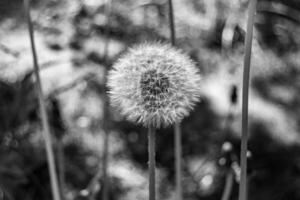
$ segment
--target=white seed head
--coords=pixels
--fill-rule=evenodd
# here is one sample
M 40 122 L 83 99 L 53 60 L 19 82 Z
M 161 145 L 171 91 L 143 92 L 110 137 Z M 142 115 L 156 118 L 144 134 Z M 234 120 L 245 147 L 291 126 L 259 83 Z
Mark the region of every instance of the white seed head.
M 200 94 L 199 86 L 200 78 L 199 72 L 190 58 L 185 54 L 179 50 L 167 44 L 151 43 L 136 46 L 132 48 L 114 64 L 108 75 L 108 82 L 109 94 L 112 105 L 118 108 L 122 114 L 126 116 L 128 120 L 142 124 L 147 127 L 152 126 L 158 128 L 167 126 L 181 121 L 192 109 L 195 103 L 199 100 Z

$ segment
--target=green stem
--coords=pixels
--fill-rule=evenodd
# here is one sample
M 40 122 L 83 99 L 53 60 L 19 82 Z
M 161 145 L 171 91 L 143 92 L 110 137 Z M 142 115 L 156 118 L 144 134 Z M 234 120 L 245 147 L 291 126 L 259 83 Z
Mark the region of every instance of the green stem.
M 176 123 L 174 127 L 175 139 L 175 155 L 176 163 L 175 161 L 176 177 L 176 199 L 178 200 L 182 200 L 182 145 L 181 140 L 182 136 L 180 123 Z
M 103 165 L 102 170 L 103 182 L 102 195 L 102 199 L 104 200 L 108 200 L 108 176 L 107 172 L 108 164 L 108 157 L 109 139 L 109 134 L 107 128 L 105 128 L 104 133 L 105 131 L 104 139 L 104 143 L 103 160 Z
M 54 156 L 52 146 L 50 131 L 47 114 L 46 113 L 46 108 L 44 100 L 44 96 L 42 90 L 42 86 L 40 77 L 39 72 L 39 68 L 38 64 L 34 38 L 33 27 L 30 14 L 30 4 L 29 0 L 24 0 L 24 6 L 27 19 L 29 35 L 30 37 L 31 47 L 34 65 L 34 70 L 36 78 L 36 84 L 38 95 L 39 104 L 41 117 L 42 119 L 43 133 L 46 146 L 47 158 L 49 169 L 51 185 L 52 193 L 54 200 L 60 200 L 60 194 L 59 190 L 56 170 Z
M 178 200 L 182 200 L 182 154 L 181 133 L 181 125 L 180 123 L 176 123 L 174 127 L 175 141 L 175 161 L 176 181 L 176 199 Z M 174 22 L 174 13 L 173 4 L 172 0 L 168 0 L 169 8 L 169 23 L 170 33 L 171 43 L 174 47 L 176 44 L 175 24 Z
M 155 141 L 155 128 L 151 126 L 148 130 L 148 145 L 149 163 L 149 200 L 155 200 L 156 198 L 155 178 Z
M 174 19 L 174 15 L 173 4 L 172 0 L 168 0 L 169 8 L 169 24 L 170 32 L 171 44 L 175 46 L 176 44 L 175 26 Z
M 226 179 L 225 185 L 221 200 L 229 200 L 232 190 L 233 183 L 234 177 L 234 175 L 231 169 L 230 169 L 227 174 Z
M 250 74 L 251 54 L 252 46 L 253 30 L 255 15 L 257 0 L 250 0 L 247 27 L 245 46 L 244 69 L 243 76 L 243 80 L 242 103 L 242 124 L 241 153 L 240 158 L 241 156 L 241 177 L 239 191 L 239 200 L 247 200 L 247 153 L 248 131 L 248 106 L 249 80 Z
M 174 126 L 175 142 L 175 161 L 176 181 L 176 199 L 178 200 L 182 200 L 182 153 L 181 134 L 181 125 L 180 123 L 176 123 Z M 172 0 L 168 0 L 169 8 L 169 23 L 170 33 L 171 43 L 174 47 L 176 44 L 175 24 L 174 22 L 174 13 L 173 4 Z
M 104 109 L 103 107 L 104 113 L 103 125 L 104 135 L 104 140 L 103 161 L 103 173 L 102 171 L 103 180 L 102 199 L 104 200 L 108 200 L 109 182 L 109 177 L 107 172 L 108 164 L 109 143 L 109 131 L 108 127 L 109 115 L 109 101 L 107 95 L 104 98 Z M 108 25 L 110 24 L 111 13 L 112 9 L 112 0 L 106 0 L 105 9 L 105 15 L 107 18 L 105 33 L 104 34 L 105 40 L 103 52 L 103 57 L 106 65 L 107 63 L 108 65 L 107 59 L 108 61 L 109 45 L 109 29 Z M 104 81 L 105 85 L 107 81 L 107 68 L 109 67 L 105 67 L 105 72 Z
M 64 199 L 65 199 L 65 197 L 64 195 L 66 191 L 65 188 L 65 159 L 64 155 L 63 142 L 61 141 L 59 141 L 57 147 L 58 148 L 57 151 L 58 162 L 59 172 L 59 180 L 61 191 L 61 198 Z

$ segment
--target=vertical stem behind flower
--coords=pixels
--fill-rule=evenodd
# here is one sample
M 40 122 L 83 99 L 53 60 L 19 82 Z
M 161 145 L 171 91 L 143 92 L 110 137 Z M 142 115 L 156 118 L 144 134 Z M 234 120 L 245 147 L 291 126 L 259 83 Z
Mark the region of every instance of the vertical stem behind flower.
M 181 131 L 181 127 L 180 123 L 176 123 L 174 127 L 175 139 L 175 155 L 176 159 L 175 163 L 176 175 L 176 198 L 177 200 L 181 200 L 182 198 L 182 147 L 181 142 L 182 136 Z
M 109 180 L 109 178 L 107 174 L 108 163 L 109 135 L 108 124 L 107 124 L 109 120 L 109 106 L 108 99 L 107 95 L 105 95 L 104 100 L 104 108 L 103 106 L 104 113 L 103 124 L 104 136 L 103 165 L 102 170 L 103 168 L 102 177 L 103 175 L 103 180 L 102 199 L 104 200 L 108 200 Z M 103 56 L 105 63 L 105 65 L 108 65 L 108 61 L 109 39 L 109 27 L 108 27 L 110 23 L 112 4 L 112 0 L 106 0 L 105 5 L 105 16 L 107 17 L 105 33 L 104 34 L 105 40 L 103 52 Z M 104 84 L 106 85 L 107 79 L 107 70 L 108 66 L 105 66 Z
M 176 123 L 174 126 L 175 142 L 175 161 L 176 181 L 176 199 L 178 200 L 182 200 L 182 153 L 181 133 L 181 127 L 180 123 Z M 174 15 L 173 4 L 172 0 L 168 0 L 169 8 L 169 23 L 170 33 L 171 43 L 174 47 L 176 44 L 176 37 L 175 30 Z
M 150 126 L 148 130 L 148 144 L 149 164 L 149 200 L 155 200 L 156 198 L 155 178 L 155 128 L 152 126 Z
M 50 131 L 48 119 L 46 111 L 46 108 L 44 100 L 44 96 L 42 91 L 42 87 L 39 73 L 39 69 L 35 47 L 34 35 L 33 31 L 33 27 L 30 14 L 30 0 L 24 0 L 24 6 L 27 19 L 29 35 L 31 44 L 31 47 L 34 65 L 34 70 L 36 78 L 36 84 L 38 96 L 40 110 L 40 114 L 42 119 L 43 133 L 46 146 L 47 158 L 50 176 L 51 185 L 52 193 L 54 200 L 60 200 L 60 194 L 59 190 L 56 170 L 54 156 L 52 146 Z
M 169 24 L 170 32 L 171 40 L 171 44 L 175 46 L 176 44 L 175 26 L 174 21 L 174 15 L 173 4 L 172 0 L 168 0 L 169 8 Z
M 250 0 L 249 11 L 248 16 L 247 29 L 245 45 L 244 69 L 243 74 L 243 81 L 242 104 L 242 127 L 241 156 L 240 154 L 241 160 L 241 177 L 239 191 L 239 200 L 247 200 L 247 153 L 248 131 L 248 100 L 249 86 L 249 82 L 251 58 L 252 43 L 253 33 L 253 27 L 254 23 L 255 15 L 257 0 Z
M 233 175 L 232 169 L 230 169 L 227 174 L 226 177 L 225 187 L 224 188 L 221 200 L 229 200 L 232 190 L 233 183 L 234 177 L 234 173 Z

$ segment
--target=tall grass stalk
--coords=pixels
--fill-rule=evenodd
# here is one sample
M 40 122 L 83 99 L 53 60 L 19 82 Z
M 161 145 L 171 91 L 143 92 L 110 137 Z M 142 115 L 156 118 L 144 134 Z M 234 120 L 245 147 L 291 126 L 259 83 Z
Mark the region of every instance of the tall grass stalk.
M 174 135 L 175 141 L 175 162 L 176 182 L 176 199 L 178 200 L 182 200 L 182 144 L 181 139 L 182 137 L 181 125 L 180 123 L 176 123 L 174 126 L 174 131 L 175 137 Z M 175 31 L 174 14 L 173 4 L 172 0 L 168 0 L 169 8 L 169 22 L 170 34 L 171 44 L 174 46 L 176 46 L 176 35 Z
M 174 15 L 173 3 L 172 0 L 168 0 L 169 10 L 169 24 L 170 32 L 171 44 L 175 46 L 176 44 L 176 37 L 175 30 Z
M 64 149 L 64 145 L 61 137 L 57 145 L 57 157 L 59 174 L 58 175 L 60 190 L 61 194 L 61 198 L 64 200 L 65 198 L 66 187 L 65 180 L 65 160 Z
M 182 200 L 182 144 L 181 140 L 182 136 L 181 125 L 180 123 L 176 123 L 174 126 L 174 131 L 175 137 L 174 135 L 175 141 L 175 162 L 176 182 L 176 199 L 178 200 Z M 171 44 L 174 46 L 176 46 L 176 35 L 175 31 L 174 14 L 173 4 L 172 0 L 168 0 L 169 8 L 169 24 L 170 32 Z
M 24 7 L 26 15 L 31 46 L 32 53 L 34 66 L 34 71 L 36 78 L 36 85 L 38 96 L 40 110 L 40 114 L 42 119 L 43 132 L 46 148 L 48 165 L 49 169 L 51 185 L 52 193 L 54 200 L 60 200 L 60 194 L 59 190 L 56 170 L 54 156 L 51 139 L 50 130 L 46 109 L 43 92 L 42 91 L 42 85 L 39 73 L 39 69 L 37 56 L 35 46 L 33 27 L 30 12 L 30 0 L 24 0 Z
M 251 60 L 252 41 L 253 37 L 253 30 L 255 15 L 256 10 L 257 0 L 250 0 L 248 18 L 247 25 L 247 29 L 245 45 L 244 69 L 243 73 L 243 77 L 242 100 L 242 125 L 241 152 L 240 156 L 241 160 L 241 177 L 239 191 L 239 200 L 247 200 L 247 153 L 248 131 L 248 107 L 249 85 L 250 70 Z
M 151 125 L 148 129 L 148 148 L 149 170 L 149 200 L 154 200 L 156 199 L 156 195 L 155 178 L 155 157 L 155 128 L 152 126 Z
M 109 100 L 107 95 L 105 95 L 104 100 L 104 108 L 103 106 L 104 114 L 103 122 L 104 138 L 104 147 L 103 154 L 102 158 L 103 158 L 102 174 L 103 178 L 102 199 L 104 200 L 108 200 L 109 185 L 108 168 L 108 164 L 109 144 L 109 130 L 108 126 L 109 118 Z M 106 24 L 104 36 L 105 42 L 104 41 L 103 52 L 103 59 L 105 63 L 105 65 L 108 65 L 109 42 L 109 28 L 112 9 L 112 1 L 114 0 L 106 0 L 105 3 L 105 15 L 107 19 Z M 107 79 L 108 66 L 105 66 L 104 84 L 106 85 Z
M 234 179 L 234 175 L 232 171 L 232 169 L 230 169 L 227 174 L 226 177 L 225 185 L 222 196 L 221 200 L 229 200 L 232 192 L 232 188 Z

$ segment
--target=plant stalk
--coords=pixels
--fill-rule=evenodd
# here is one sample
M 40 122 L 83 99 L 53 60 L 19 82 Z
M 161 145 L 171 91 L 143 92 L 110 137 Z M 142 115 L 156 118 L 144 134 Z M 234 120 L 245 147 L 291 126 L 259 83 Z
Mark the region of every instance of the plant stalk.
M 35 46 L 33 27 L 30 12 L 30 0 L 24 0 L 24 7 L 26 15 L 28 26 L 28 28 L 32 53 L 34 65 L 34 70 L 36 78 L 36 86 L 38 94 L 39 105 L 40 109 L 40 113 L 42 120 L 43 132 L 46 148 L 47 157 L 48 165 L 50 176 L 51 187 L 52 193 L 54 200 L 60 200 L 60 194 L 58 185 L 58 181 L 55 164 L 54 156 L 51 139 L 49 124 L 47 115 L 43 92 L 42 91 L 42 86 L 40 77 L 39 73 L 39 69 L 37 56 Z
M 65 163 L 64 148 L 63 143 L 62 141 L 58 141 L 57 150 L 57 156 L 59 172 L 59 178 L 61 197 L 64 200 L 65 198 L 65 194 L 66 190 L 65 185 L 66 187 L 65 180 Z
M 109 179 L 107 171 L 108 165 L 108 158 L 109 138 L 109 134 L 107 128 L 105 128 L 104 131 L 104 143 L 103 160 L 103 165 L 102 170 L 103 182 L 102 195 L 102 199 L 104 200 L 108 200 L 108 181 Z
M 182 190 L 182 142 L 181 144 L 182 136 L 181 125 L 180 123 L 176 123 L 174 126 L 175 142 L 175 163 L 176 183 L 176 199 L 178 200 L 182 200 L 182 195 L 183 197 Z M 171 44 L 174 46 L 176 46 L 176 39 L 175 28 L 174 15 L 173 2 L 172 0 L 168 0 L 169 8 L 169 24 L 170 32 Z
M 243 78 L 242 101 L 242 127 L 241 150 L 241 155 L 240 153 L 241 161 L 241 177 L 239 191 L 239 200 L 247 200 L 247 153 L 248 131 L 248 107 L 249 85 L 250 70 L 251 60 L 252 41 L 253 37 L 253 30 L 255 15 L 256 10 L 257 0 L 250 0 L 249 11 L 248 15 L 247 28 L 245 46 L 244 69 L 243 74 Z
M 181 142 L 182 138 L 182 134 L 181 127 L 180 123 L 176 123 L 174 127 L 175 139 L 175 159 L 176 179 L 176 199 L 178 200 L 182 200 L 182 144 Z
M 155 178 L 155 141 L 155 128 L 152 126 L 150 126 L 148 130 L 148 144 L 149 168 L 149 200 L 154 200 L 156 199 L 156 195 Z
M 173 4 L 172 0 L 168 0 L 169 8 L 169 24 L 171 40 L 171 44 L 175 46 L 176 44 L 176 37 L 175 30 L 174 15 Z
M 175 142 L 175 163 L 176 183 L 176 199 L 178 200 L 182 200 L 182 152 L 182 142 L 181 144 L 182 136 L 181 125 L 180 123 L 176 123 L 174 126 Z M 176 37 L 175 30 L 174 15 L 173 2 L 172 0 L 168 0 L 169 8 L 169 24 L 170 32 L 171 44 L 174 46 L 176 46 Z
M 225 188 L 224 188 L 221 200 L 229 200 L 230 198 L 230 197 L 232 190 L 233 183 L 234 177 L 234 173 L 233 175 L 232 169 L 230 169 L 227 174 L 226 177 Z
M 104 109 L 103 107 L 104 113 L 103 124 L 104 136 L 104 140 L 103 161 L 103 168 L 102 166 L 103 171 L 102 172 L 103 180 L 102 199 L 104 200 L 108 200 L 109 182 L 109 178 L 107 170 L 108 168 L 108 164 L 109 144 L 109 130 L 108 126 L 109 118 L 109 102 L 108 97 L 106 94 L 104 97 Z M 109 27 L 112 9 L 112 0 L 106 0 L 105 5 L 105 16 L 107 17 L 105 33 L 104 32 L 105 41 L 103 49 L 103 56 L 105 64 L 106 65 L 108 65 L 109 42 Z M 107 78 L 108 66 L 105 66 L 105 70 L 104 83 L 106 86 Z

